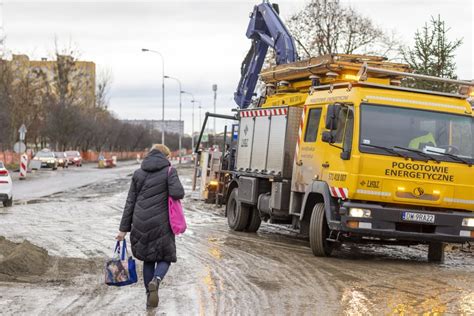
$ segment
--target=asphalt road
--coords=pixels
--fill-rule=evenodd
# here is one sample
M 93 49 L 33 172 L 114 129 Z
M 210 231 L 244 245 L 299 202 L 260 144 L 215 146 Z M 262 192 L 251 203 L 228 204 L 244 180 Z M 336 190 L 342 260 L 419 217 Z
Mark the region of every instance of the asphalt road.
M 457 314 L 474 315 L 474 257 L 472 252 L 449 251 L 444 265 L 426 263 L 426 249 L 422 247 L 345 246 L 330 258 L 317 258 L 312 255 L 306 240 L 302 240 L 290 229 L 264 223 L 257 234 L 237 233 L 228 229 L 222 210 L 193 199 L 190 194 L 191 169 L 180 169 L 179 173 L 188 193 L 184 203 L 189 229 L 183 236 L 177 237 L 178 263 L 172 265 L 160 291 L 161 301 L 158 309 L 146 312 L 144 291 L 141 283 L 121 288 L 111 288 L 103 284 L 103 264 L 111 254 L 132 171 L 138 166 L 127 164 L 115 169 L 99 170 L 92 167 L 57 172 L 15 183 L 15 196 L 18 201 L 12 208 L 0 208 L 0 234 L 15 242 L 27 240 L 47 250 L 50 256 L 47 272 L 39 276 L 24 276 L 13 279 L 0 279 L 0 314 L 59 315 L 155 314 L 162 315 L 304 315 Z
M 13 187 L 13 195 L 15 200 L 23 201 L 38 198 L 60 192 L 66 191 L 93 183 L 99 181 L 105 181 L 119 177 L 122 177 L 138 167 L 138 164 L 134 161 L 127 161 L 125 162 L 118 162 L 118 168 L 102 169 L 98 169 L 97 164 L 93 163 L 84 164 L 82 167 L 69 166 L 69 168 L 59 168 L 53 172 L 51 169 L 39 169 L 27 174 L 26 180 L 18 180 L 18 172 L 13 173 L 12 178 L 14 182 Z

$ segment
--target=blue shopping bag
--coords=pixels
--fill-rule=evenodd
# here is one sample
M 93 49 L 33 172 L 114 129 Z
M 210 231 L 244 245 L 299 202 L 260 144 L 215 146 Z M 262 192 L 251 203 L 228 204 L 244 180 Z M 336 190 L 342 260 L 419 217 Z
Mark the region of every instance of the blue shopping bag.
M 133 256 L 128 257 L 128 253 L 126 244 L 126 240 L 124 240 L 121 248 L 120 241 L 117 241 L 112 259 L 106 262 L 105 273 L 105 283 L 110 286 L 123 286 L 132 284 L 137 282 L 137 277 L 135 260 L 131 257 Z

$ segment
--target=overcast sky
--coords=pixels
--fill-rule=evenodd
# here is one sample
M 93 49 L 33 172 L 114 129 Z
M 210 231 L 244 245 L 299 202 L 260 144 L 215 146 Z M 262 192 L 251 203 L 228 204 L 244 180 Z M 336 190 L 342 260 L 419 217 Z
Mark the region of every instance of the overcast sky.
M 250 11 L 260 0 L 180 1 L 72 1 L 13 1 L 3 0 L 3 21 L 7 50 L 15 54 L 24 53 L 35 59 L 52 56 L 55 36 L 61 46 L 67 46 L 71 40 L 80 50 L 81 59 L 95 61 L 99 73 L 103 69 L 110 69 L 113 74 L 113 84 L 111 92 L 111 108 L 118 117 L 130 119 L 161 119 L 161 62 L 158 55 L 140 52 L 142 47 L 158 50 L 165 56 L 165 74 L 181 79 L 183 90 L 191 91 L 203 106 L 202 113 L 212 109 L 212 84 L 218 84 L 217 112 L 226 113 L 235 106 L 232 96 L 240 76 L 240 64 L 251 43 L 245 36 Z M 414 33 L 433 15 L 440 14 L 451 28 L 450 38 L 463 38 L 464 42 L 456 57 L 459 78 L 474 79 L 473 58 L 473 10 L 472 0 L 341 0 L 345 5 L 349 5 L 374 20 L 377 25 L 388 31 L 394 30 L 407 45 L 412 43 Z M 165 119 L 178 119 L 178 85 L 173 81 L 166 81 Z M 281 14 L 284 18 L 303 8 L 305 0 L 279 1 Z M 191 130 L 191 105 L 189 97 L 183 96 L 183 116 L 186 132 Z M 196 130 L 199 121 L 196 107 Z

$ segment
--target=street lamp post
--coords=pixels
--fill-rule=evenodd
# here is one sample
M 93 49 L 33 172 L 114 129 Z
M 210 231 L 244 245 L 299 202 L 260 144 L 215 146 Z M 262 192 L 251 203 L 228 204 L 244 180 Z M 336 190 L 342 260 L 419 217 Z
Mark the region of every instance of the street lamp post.
M 192 149 L 194 152 L 194 105 L 195 101 L 194 96 L 192 93 L 185 91 L 181 91 L 181 93 L 184 93 L 190 95 L 192 99 L 191 101 L 193 105 L 192 110 L 192 136 L 191 134 L 192 142 Z
M 199 113 L 199 127 L 200 129 L 202 128 L 201 124 L 202 126 L 201 119 L 201 102 L 198 100 L 192 100 L 193 106 L 193 114 L 194 112 L 194 104 L 197 103 L 198 103 Z M 193 116 L 193 121 L 194 119 L 194 114 Z
M 199 128 L 202 129 L 202 115 L 201 111 L 202 107 L 201 105 L 201 101 L 197 100 L 193 101 L 197 103 L 198 103 L 199 115 Z
M 164 76 L 164 78 L 169 79 L 175 80 L 178 83 L 179 87 L 179 121 L 181 125 L 182 117 L 182 91 L 183 93 L 182 86 L 180 80 L 174 77 L 168 76 Z M 182 130 L 180 127 L 179 136 L 179 164 L 181 164 L 182 160 Z
M 162 65 L 162 141 L 161 141 L 164 146 L 165 144 L 165 95 L 165 86 L 164 81 L 165 83 L 164 66 L 164 60 L 163 56 L 160 52 L 153 50 L 142 48 L 142 52 L 151 52 L 157 54 L 161 57 Z
M 217 84 L 213 84 L 212 87 L 212 89 L 214 93 L 214 104 L 213 102 L 214 108 L 214 114 L 216 114 L 216 108 L 217 90 Z M 216 128 L 216 118 L 213 118 L 214 137 L 214 143 L 216 138 L 217 133 Z

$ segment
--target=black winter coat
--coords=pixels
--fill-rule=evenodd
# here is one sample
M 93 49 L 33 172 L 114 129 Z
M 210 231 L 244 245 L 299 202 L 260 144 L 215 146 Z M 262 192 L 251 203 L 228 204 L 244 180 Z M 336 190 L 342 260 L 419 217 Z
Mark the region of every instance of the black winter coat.
M 168 195 L 176 199 L 182 199 L 184 196 L 184 190 L 180 182 L 176 169 L 172 168 L 171 172 L 168 176 L 168 171 L 170 164 L 166 157 L 159 150 L 152 150 L 143 161 L 140 169 L 135 170 L 120 225 L 120 231 L 125 232 L 131 232 L 130 237 L 133 255 L 138 259 L 144 261 L 159 261 L 176 262 L 176 252 L 175 237 L 172 231 L 169 223 L 168 202 Z

